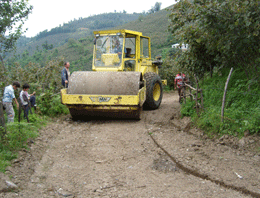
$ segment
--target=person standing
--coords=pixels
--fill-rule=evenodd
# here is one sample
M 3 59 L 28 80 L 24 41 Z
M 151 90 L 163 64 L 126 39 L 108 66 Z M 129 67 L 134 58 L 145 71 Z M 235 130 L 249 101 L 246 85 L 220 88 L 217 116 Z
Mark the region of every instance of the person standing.
M 37 92 L 33 92 L 33 94 L 31 94 L 30 99 L 31 108 L 32 107 L 34 107 L 35 112 L 36 110 L 36 95 L 35 97 L 36 93 Z
M 23 86 L 23 90 L 20 93 L 20 99 L 24 112 L 24 118 L 28 119 L 26 120 L 29 121 L 28 116 L 30 106 L 29 105 L 30 101 L 30 97 L 36 94 L 35 93 L 34 91 L 32 95 L 31 93 L 29 96 L 28 91 L 30 87 L 29 84 L 25 83 Z
M 121 45 L 119 40 L 116 40 L 115 42 L 115 46 L 113 50 L 113 53 L 117 53 L 119 57 L 120 60 L 122 56 L 122 45 Z
M 64 65 L 64 67 L 61 73 L 62 83 L 62 84 L 65 88 L 69 88 L 68 87 L 70 72 L 69 70 L 70 64 L 69 62 L 65 62 Z
M 174 81 L 175 89 L 178 89 L 178 93 L 180 97 L 181 91 L 181 89 L 184 84 L 185 81 L 186 83 L 187 78 L 186 80 L 186 75 L 184 73 L 180 73 L 180 71 L 176 76 Z
M 20 87 L 20 83 L 18 82 L 13 82 L 13 84 L 6 87 L 5 87 L 4 91 L 3 100 L 3 106 L 5 107 L 7 115 L 8 121 L 9 122 L 14 122 L 15 113 L 13 108 L 12 101 L 14 100 L 16 104 L 18 110 L 19 108 L 19 104 L 15 97 L 14 90 L 15 90 Z

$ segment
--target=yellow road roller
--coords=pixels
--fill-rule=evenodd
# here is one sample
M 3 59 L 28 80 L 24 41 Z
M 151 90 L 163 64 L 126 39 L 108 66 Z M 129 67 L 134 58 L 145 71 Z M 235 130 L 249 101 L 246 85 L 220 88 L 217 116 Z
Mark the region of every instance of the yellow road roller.
M 158 74 L 158 67 L 161 67 L 162 61 L 160 57 L 155 60 L 151 60 L 151 47 L 150 38 L 145 36 L 140 32 L 122 29 L 124 30 L 110 30 L 94 31 L 94 43 L 92 71 L 81 71 L 73 72 L 69 80 L 68 88 L 61 90 L 61 99 L 63 104 L 67 105 L 73 120 L 92 118 L 97 116 L 110 118 L 117 117 L 122 118 L 141 119 L 143 105 L 150 109 L 158 109 L 161 103 L 163 94 L 163 84 L 167 84 L 166 80 L 162 80 Z

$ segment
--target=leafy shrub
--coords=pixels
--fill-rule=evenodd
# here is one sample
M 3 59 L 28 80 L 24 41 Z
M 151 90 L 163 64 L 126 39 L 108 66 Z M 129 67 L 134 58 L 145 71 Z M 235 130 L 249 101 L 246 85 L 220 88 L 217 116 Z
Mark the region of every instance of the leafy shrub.
M 186 100 L 186 104 L 182 104 L 181 112 L 182 116 L 190 116 L 188 117 L 195 115 L 196 113 L 196 109 L 194 108 L 195 104 L 195 101 Z
M 46 92 L 41 94 L 39 97 L 39 104 L 38 106 L 41 114 L 53 117 L 62 114 L 67 114 L 69 113 L 68 109 L 65 105 L 61 104 L 61 98 L 60 94 L 54 94 L 53 92 L 53 88 L 49 88 L 51 89 L 46 90 Z
M 164 92 L 168 92 L 172 90 L 171 89 L 170 86 L 167 85 L 163 87 Z

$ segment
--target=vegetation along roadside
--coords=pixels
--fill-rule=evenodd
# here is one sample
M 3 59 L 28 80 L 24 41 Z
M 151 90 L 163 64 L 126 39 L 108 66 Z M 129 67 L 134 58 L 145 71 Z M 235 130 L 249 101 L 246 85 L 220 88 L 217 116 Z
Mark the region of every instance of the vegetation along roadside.
M 164 62 L 160 72 L 162 79 L 167 79 L 168 85 L 165 90 L 173 89 L 175 75 L 179 72 L 185 73 L 190 79 L 194 86 L 196 86 L 194 75 L 199 79 L 198 85 L 203 90 L 204 107 L 200 114 L 196 112 L 194 101 L 187 100 L 186 104 L 182 104 L 181 112 L 183 116 L 191 116 L 193 124 L 202 129 L 210 135 L 218 135 L 227 134 L 241 137 L 246 133 L 260 135 L 260 50 L 259 35 L 260 7 L 258 1 L 245 1 L 233 0 L 226 2 L 218 0 L 207 2 L 201 0 L 191 1 L 180 0 L 170 8 L 149 13 L 135 14 L 131 16 L 132 20 L 122 21 L 118 23 L 101 23 L 104 18 L 112 21 L 114 17 L 124 19 L 123 16 L 129 18 L 130 14 L 124 13 L 113 13 L 103 14 L 87 18 L 86 26 L 80 25 L 77 29 L 62 31 L 43 32 L 34 38 L 20 38 L 16 53 L 10 53 L 14 48 L 14 43 L 23 33 L 19 30 L 12 41 L 7 41 L 5 48 L 1 48 L 0 79 L 0 97 L 5 86 L 17 80 L 22 84 L 30 83 L 30 91 L 36 91 L 38 113 L 30 116 L 30 123 L 16 121 L 12 124 L 7 124 L 7 133 L 1 135 L 0 154 L 0 171 L 4 171 L 10 160 L 15 158 L 17 150 L 25 148 L 28 141 L 36 137 L 38 128 L 49 122 L 47 118 L 69 113 L 67 108 L 61 104 L 59 92 L 61 87 L 60 73 L 65 59 L 71 63 L 71 71 L 84 70 L 90 70 L 92 62 L 92 52 L 93 40 L 92 31 L 96 28 L 118 28 L 133 29 L 151 37 L 152 43 L 152 52 L 153 56 L 161 54 Z M 221 112 L 225 84 L 231 67 L 234 69 L 228 87 L 225 108 L 224 121 L 222 121 Z M 24 1 L 20 1 L 24 11 L 21 20 L 33 9 Z M 188 50 L 184 52 L 171 47 L 175 43 L 188 44 Z M 64 25 L 67 29 L 74 24 L 79 24 L 86 19 L 79 19 Z M 13 25 L 6 22 L 1 30 L 1 35 L 7 34 L 6 30 Z M 58 43 L 54 43 L 57 37 L 63 39 Z M 109 26 L 103 27 L 104 24 L 109 24 Z

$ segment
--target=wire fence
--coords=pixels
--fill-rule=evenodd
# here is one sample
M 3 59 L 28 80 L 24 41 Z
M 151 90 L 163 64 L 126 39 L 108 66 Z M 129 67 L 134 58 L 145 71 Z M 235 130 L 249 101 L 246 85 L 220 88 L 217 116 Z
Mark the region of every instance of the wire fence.
M 180 86 L 179 101 L 181 103 L 186 103 L 187 96 L 188 97 L 190 97 L 190 100 L 193 101 L 194 99 L 195 103 L 195 106 L 198 117 L 200 116 L 201 110 L 202 112 L 204 108 L 203 101 L 203 96 L 202 89 L 199 88 L 198 80 L 196 76 L 197 75 L 194 75 L 196 83 L 196 88 L 192 87 L 192 83 L 189 81 L 183 81 L 183 83 L 181 87 Z M 195 93 L 192 93 L 192 91 L 195 91 Z M 188 94 L 187 92 L 188 89 Z

